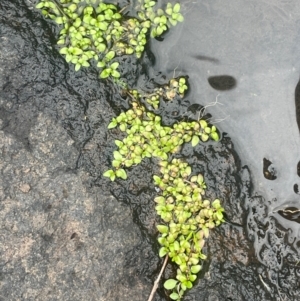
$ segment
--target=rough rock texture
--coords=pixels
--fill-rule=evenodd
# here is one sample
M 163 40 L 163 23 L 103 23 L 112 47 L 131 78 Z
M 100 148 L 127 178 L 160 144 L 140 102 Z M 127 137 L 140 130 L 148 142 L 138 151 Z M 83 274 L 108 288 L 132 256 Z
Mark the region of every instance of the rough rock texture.
M 129 208 L 121 204 L 106 191 L 96 188 L 87 190 L 82 181 L 87 177 L 86 173 L 75 169 L 78 152 L 64 129 L 53 120 L 40 113 L 30 131 L 28 139 L 31 150 L 27 150 L 23 143 L 1 130 L 0 135 L 1 162 L 0 167 L 1 172 L 0 183 L 1 190 L 0 209 L 0 243 L 1 265 L 0 288 L 2 300 L 145 300 L 150 288 L 146 286 L 125 266 L 126 252 L 130 251 L 140 240 L 140 232 L 134 222 Z

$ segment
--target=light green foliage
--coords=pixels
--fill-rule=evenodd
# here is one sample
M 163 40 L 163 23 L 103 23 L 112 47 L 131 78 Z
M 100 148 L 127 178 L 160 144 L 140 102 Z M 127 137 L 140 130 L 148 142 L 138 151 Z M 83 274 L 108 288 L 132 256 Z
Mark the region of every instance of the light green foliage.
M 167 161 L 161 161 L 160 177 L 154 175 L 154 182 L 159 187 L 161 192 L 159 196 L 154 199 L 157 213 L 168 226 L 163 232 L 159 229 L 160 235 L 158 240 L 161 247 L 159 253 L 161 257 L 167 255 L 178 265 L 176 279 L 170 279 L 166 281 L 164 285 L 166 289 L 172 289 L 171 299 L 176 300 L 180 300 L 185 290 L 191 288 L 197 277 L 196 275 L 201 269 L 201 260 L 206 258 L 202 251 L 205 241 L 209 234 L 209 230 L 219 225 L 223 222 L 223 210 L 218 199 L 214 200 L 212 203 L 204 197 L 206 186 L 202 174 L 191 175 L 191 167 L 185 162 L 179 159 L 173 159 L 171 162 Z M 161 227 L 164 225 L 160 225 L 156 227 Z
M 188 88 L 187 85 L 186 80 L 183 76 L 179 78 L 174 78 L 170 80 L 170 82 L 166 85 L 161 86 L 163 87 L 156 88 L 150 93 L 143 93 L 139 92 L 136 90 L 130 90 L 129 92 L 134 99 L 141 102 L 149 104 L 153 109 L 157 110 L 161 99 L 172 100 L 174 99 L 176 95 L 178 95 L 182 98 L 184 97 L 185 93 Z
M 151 112 L 147 111 L 143 105 L 137 102 L 132 102 L 132 109 L 122 113 L 117 117 L 112 119 L 107 128 L 113 128 L 118 126 L 121 131 L 126 132 L 127 136 L 123 141 L 116 141 L 116 144 L 119 148 L 118 152 L 114 152 L 114 159 L 112 164 L 117 170 L 123 166 L 130 167 L 141 162 L 144 157 L 155 157 L 164 160 L 168 160 L 168 155 L 177 152 L 184 143 L 191 142 L 194 136 L 198 138 L 196 145 L 200 140 L 207 141 L 211 134 L 207 134 L 207 127 L 210 132 L 218 135 L 214 126 L 209 126 L 205 120 L 186 122 L 181 122 L 170 127 L 161 125 L 161 117 L 160 117 Z M 159 186 L 159 183 L 155 183 Z
M 35 8 L 41 9 L 42 14 L 46 17 L 51 19 L 61 26 L 57 44 L 61 46 L 60 53 L 66 56 L 66 61 L 74 64 L 76 72 L 82 67 L 89 67 L 92 60 L 96 60 L 98 68 L 103 69 L 100 73 L 100 78 L 104 78 L 111 77 L 117 80 L 120 76 L 116 58 L 122 55 L 136 55 L 139 59 L 142 55 L 149 36 L 154 37 L 159 36 L 171 26 L 175 26 L 178 21 L 182 22 L 183 18 L 180 12 L 180 6 L 178 3 L 174 5 L 168 3 L 165 12 L 161 9 L 153 10 L 157 2 L 150 0 L 139 0 L 138 13 L 138 18 L 123 16 L 124 10 L 113 4 L 107 4 L 100 0 L 50 0 L 46 1 L 40 1 Z
M 60 53 L 65 56 L 66 61 L 75 65 L 75 72 L 84 67 L 89 67 L 93 59 L 100 70 L 100 78 L 104 79 L 110 77 L 117 83 L 125 89 L 132 99 L 131 109 L 112 119 L 107 128 L 111 129 L 117 127 L 127 135 L 124 139 L 115 141 L 117 148 L 113 153 L 112 168 L 102 174 L 114 182 L 117 178 L 127 180 L 126 168 L 139 164 L 145 158 L 156 157 L 160 165 L 160 174 L 152 176 L 154 183 L 159 189 L 159 195 L 154 199 L 156 212 L 161 218 L 162 224 L 156 226 L 159 233 L 158 241 L 161 246 L 159 252 L 160 257 L 168 256 L 178 266 L 176 279 L 169 279 L 164 283 L 164 287 L 171 292 L 169 297 L 173 300 L 181 300 L 184 292 L 192 287 L 198 273 L 201 269 L 201 261 L 207 257 L 201 252 L 206 239 L 209 234 L 209 230 L 223 222 L 223 209 L 218 199 L 211 202 L 205 198 L 206 185 L 202 174 L 194 174 L 191 167 L 185 162 L 179 159 L 172 159 L 172 155 L 179 151 L 183 144 L 190 143 L 193 148 L 199 143 L 211 140 L 218 141 L 219 137 L 216 127 L 203 120 L 176 123 L 171 126 L 166 126 L 161 123 L 161 117 L 153 113 L 159 106 L 161 100 L 172 100 L 177 96 L 183 98 L 188 88 L 185 77 L 171 79 L 169 83 L 148 93 L 128 89 L 126 82 L 120 79 L 119 62 L 118 57 L 125 55 L 134 55 L 139 59 L 142 55 L 149 37 L 156 37 L 161 35 L 169 28 L 184 20 L 180 12 L 180 3 L 174 4 L 168 3 L 164 9 L 160 8 L 155 10 L 156 1 L 150 0 L 138 0 L 137 17 L 131 17 L 127 15 L 125 7 L 121 9 L 113 4 L 107 4 L 100 0 L 42 0 L 36 6 L 44 16 L 53 20 L 61 27 L 57 44 L 60 48 Z
M 149 99 L 155 96 L 159 106 L 159 99 L 172 99 L 177 95 L 183 95 L 187 87 L 184 78 L 170 80 L 168 85 L 159 88 L 149 95 L 132 89 L 129 93 L 133 99 L 132 108 L 113 119 L 107 128 L 118 128 L 127 135 L 122 141 L 116 139 L 115 143 L 118 148 L 114 153 L 114 158 L 112 162 L 113 169 L 106 171 L 103 175 L 114 181 L 116 177 L 125 178 L 127 177 L 124 169 L 138 164 L 146 157 L 155 157 L 159 159 L 160 175 L 153 175 L 154 184 L 159 188 L 159 195 L 154 199 L 156 212 L 160 216 L 163 223 L 156 226 L 159 233 L 158 241 L 161 246 L 159 253 L 159 257 L 169 256 L 174 263 L 178 266 L 176 278 L 167 280 L 164 285 L 166 289 L 171 290 L 170 299 L 175 300 L 181 300 L 185 291 L 191 288 L 197 277 L 196 275 L 201 269 L 201 261 L 207 257 L 201 252 L 206 239 L 209 234 L 209 230 L 223 222 L 223 209 L 218 199 L 211 202 L 205 198 L 206 185 L 202 174 L 193 174 L 192 168 L 185 162 L 179 159 L 171 159 L 171 155 L 179 151 L 183 143 L 190 143 L 194 148 L 200 141 L 204 142 L 210 139 L 218 141 L 219 137 L 216 127 L 208 124 L 205 120 L 176 123 L 172 126 L 164 126 L 161 122 L 161 117 L 147 110 L 142 102 L 149 103 Z M 183 90 L 178 89 L 183 86 Z M 126 177 L 122 176 L 125 172 Z

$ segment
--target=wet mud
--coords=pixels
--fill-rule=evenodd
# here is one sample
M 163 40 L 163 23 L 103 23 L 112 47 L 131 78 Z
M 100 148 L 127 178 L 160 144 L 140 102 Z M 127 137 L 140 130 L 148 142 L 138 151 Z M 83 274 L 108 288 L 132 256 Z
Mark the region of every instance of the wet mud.
M 123 135 L 116 129 L 107 131 L 107 126 L 111 118 L 129 106 L 128 101 L 121 91 L 108 81 L 100 81 L 95 68 L 83 69 L 78 72 L 60 56 L 55 46 L 55 25 L 48 20 L 44 20 L 29 0 L 2 0 L 0 4 L 0 121 L 1 169 L 0 190 L 0 300 L 59 300 L 142 301 L 147 299 L 162 264 L 158 256 L 158 249 L 156 225 L 159 221 L 155 213 L 153 199 L 157 194 L 151 178 L 158 171 L 155 159 L 146 159 L 139 165 L 129 169 L 128 180 L 111 182 L 101 176 L 110 166 L 115 139 L 120 139 Z M 204 250 L 208 257 L 194 288 L 187 293 L 184 301 L 223 301 L 298 300 L 300 296 L 299 287 L 300 268 L 298 251 L 299 243 L 297 206 L 285 205 L 269 206 L 269 201 L 255 192 L 251 171 L 240 159 L 229 134 L 224 133 L 221 142 L 200 144 L 194 149 L 186 144 L 176 156 L 186 159 L 196 172 L 203 173 L 207 186 L 207 198 L 221 198 L 226 212 L 226 222 L 211 233 Z M 166 80 L 163 74 L 153 78 L 151 69 L 154 58 L 149 48 L 142 62 L 125 58 L 122 73 L 132 84 L 144 89 L 151 88 L 157 82 L 161 84 Z M 171 124 L 182 118 L 197 117 L 202 107 L 187 99 L 163 104 L 159 110 L 165 124 Z M 161 285 L 155 298 L 156 301 L 170 300 Z M 163 278 L 171 277 L 175 272 L 173 264 L 168 264 Z M 200 56 L 200 60 L 216 60 L 213 58 Z M 283 227 L 288 220 L 295 227 Z M 226 82 L 227 86 L 233 87 L 232 80 Z M 219 90 L 225 89 L 219 84 Z

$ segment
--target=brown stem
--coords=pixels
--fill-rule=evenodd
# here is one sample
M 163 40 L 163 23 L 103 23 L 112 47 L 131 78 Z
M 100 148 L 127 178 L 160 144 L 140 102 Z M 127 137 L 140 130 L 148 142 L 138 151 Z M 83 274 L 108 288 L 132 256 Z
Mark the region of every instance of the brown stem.
M 151 293 L 148 299 L 148 301 L 152 301 L 153 298 L 158 287 L 159 282 L 163 272 L 166 266 L 168 259 L 168 255 L 166 255 L 163 265 L 159 274 L 157 278 L 154 283 Z

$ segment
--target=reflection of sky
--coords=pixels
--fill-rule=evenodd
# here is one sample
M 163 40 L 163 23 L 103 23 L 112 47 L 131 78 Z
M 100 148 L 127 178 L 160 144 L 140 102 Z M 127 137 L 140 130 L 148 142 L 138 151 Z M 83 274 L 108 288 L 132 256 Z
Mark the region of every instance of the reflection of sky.
M 297 164 L 300 159 L 300 139 L 295 114 L 294 93 L 300 74 L 300 8 L 298 0 L 283 1 L 275 0 L 263 1 L 229 0 L 208 0 L 196 1 L 181 1 L 185 21 L 168 33 L 163 43 L 154 41 L 151 46 L 156 58 L 156 71 L 169 71 L 169 76 L 173 76 L 173 70 L 176 69 L 176 76 L 187 73 L 190 77 L 191 91 L 189 100 L 206 105 L 214 101 L 219 93 L 218 101 L 224 105 L 211 106 L 208 110 L 217 119 L 226 119 L 218 124 L 220 130 L 228 133 L 232 138 L 243 165 L 249 165 L 256 191 L 262 194 L 269 201 L 277 197 L 277 203 L 271 204 L 271 209 L 289 201 L 298 202 L 300 208 L 300 196 L 295 194 L 293 187 L 296 182 L 300 186 L 300 179 L 297 175 Z M 230 91 L 216 91 L 209 86 L 207 77 L 224 74 L 236 77 L 237 87 Z M 263 175 L 263 157 L 273 162 L 277 172 L 277 179 L 273 181 L 265 179 Z M 204 56 L 212 59 L 204 60 L 196 56 Z

